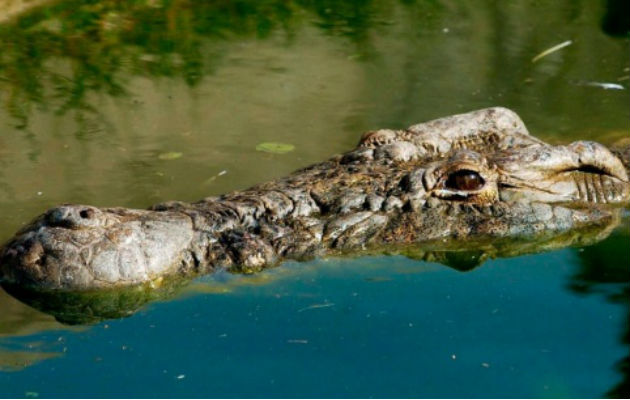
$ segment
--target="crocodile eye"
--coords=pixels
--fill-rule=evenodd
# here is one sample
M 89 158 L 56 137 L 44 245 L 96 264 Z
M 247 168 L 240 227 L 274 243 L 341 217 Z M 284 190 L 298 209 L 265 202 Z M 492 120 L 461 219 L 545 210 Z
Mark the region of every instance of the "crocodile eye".
M 469 170 L 463 169 L 465 170 L 459 170 L 454 172 L 449 175 L 445 183 L 445 187 L 449 189 L 455 190 L 466 191 L 473 191 L 481 189 L 485 183 L 484 179 L 475 171 Z

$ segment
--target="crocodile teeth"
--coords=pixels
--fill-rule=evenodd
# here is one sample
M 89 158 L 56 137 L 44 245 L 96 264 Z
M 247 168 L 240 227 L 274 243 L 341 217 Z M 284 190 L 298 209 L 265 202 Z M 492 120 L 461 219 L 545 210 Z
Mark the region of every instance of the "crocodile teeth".
M 599 174 L 577 172 L 573 177 L 577 190 L 577 200 L 592 203 L 606 203 L 619 201 L 622 194 L 620 189 L 613 178 Z

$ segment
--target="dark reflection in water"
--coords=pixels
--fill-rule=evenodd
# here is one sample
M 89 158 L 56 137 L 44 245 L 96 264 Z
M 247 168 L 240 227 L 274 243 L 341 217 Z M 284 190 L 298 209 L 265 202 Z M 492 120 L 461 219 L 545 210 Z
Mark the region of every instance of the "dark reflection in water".
M 630 240 L 630 232 L 627 222 L 623 228 L 615 233 L 606 241 L 599 245 L 585 248 L 579 253 L 580 269 L 573 277 L 570 283 L 571 290 L 584 295 L 596 295 L 603 296 L 610 302 L 622 304 L 628 311 L 623 335 L 619 339 L 630 348 L 630 282 L 629 277 L 630 255 L 627 247 Z M 630 354 L 618 362 L 617 368 L 623 377 L 622 381 L 607 393 L 607 397 L 618 398 L 630 398 Z
M 602 21 L 602 28 L 604 32 L 612 36 L 619 36 L 621 37 L 630 35 L 630 3 L 625 0 L 606 0 L 606 11 Z

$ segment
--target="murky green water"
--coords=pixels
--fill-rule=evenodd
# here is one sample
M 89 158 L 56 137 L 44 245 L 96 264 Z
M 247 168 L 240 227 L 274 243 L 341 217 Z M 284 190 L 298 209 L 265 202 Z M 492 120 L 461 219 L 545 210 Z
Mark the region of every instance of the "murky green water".
M 628 135 L 629 90 L 606 90 L 585 82 L 607 82 L 628 87 L 630 70 L 624 6 L 615 1 L 494 2 L 390 1 L 148 1 L 55 1 L 0 23 L 0 240 L 6 240 L 23 224 L 50 206 L 65 202 L 142 207 L 168 199 L 194 200 L 268 180 L 353 147 L 362 131 L 383 127 L 398 128 L 429 119 L 493 105 L 509 106 L 522 116 L 532 133 L 553 143 L 589 138 L 607 143 Z M 52 396 L 233 397 L 237 396 L 518 397 L 591 397 L 628 395 L 629 235 L 626 222 L 606 240 L 592 246 L 489 261 L 466 274 L 438 264 L 386 256 L 287 264 L 257 277 L 216 276 L 176 289 L 167 300 L 148 303 L 130 317 L 77 326 L 65 325 L 0 291 L 0 395 L 23 397 Z M 295 145 L 290 153 L 276 155 L 255 150 L 264 141 Z M 534 63 L 534 55 L 568 39 L 573 44 Z

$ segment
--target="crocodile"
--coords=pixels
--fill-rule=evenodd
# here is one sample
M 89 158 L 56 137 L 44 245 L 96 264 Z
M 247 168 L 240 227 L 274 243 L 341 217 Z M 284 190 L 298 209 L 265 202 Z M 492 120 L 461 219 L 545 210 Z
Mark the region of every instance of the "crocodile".
M 139 311 L 148 303 L 158 301 L 167 301 L 173 298 L 198 293 L 209 294 L 226 293 L 243 286 L 264 285 L 283 279 L 297 276 L 310 268 L 317 268 L 327 262 L 307 264 L 300 269 L 290 264 L 267 273 L 253 274 L 232 274 L 226 270 L 218 270 L 216 275 L 194 282 L 195 275 L 176 275 L 166 279 L 159 279 L 138 285 L 75 291 L 29 288 L 15 284 L 3 283 L 2 287 L 7 293 L 30 307 L 53 316 L 57 321 L 67 325 L 92 324 L 105 320 L 129 317 Z M 356 255 L 365 256 L 386 254 L 402 256 L 423 262 L 411 267 L 405 265 L 405 274 L 424 271 L 427 262 L 441 264 L 463 273 L 470 271 L 484 264 L 488 259 L 512 257 L 563 248 L 570 246 L 582 248 L 606 239 L 614 232 L 620 236 L 618 228 L 620 220 L 611 218 L 609 224 L 593 226 L 585 229 L 578 229 L 556 234 L 550 232 L 532 237 L 515 239 L 509 238 L 494 238 L 491 242 L 475 240 L 463 243 L 458 241 L 439 241 L 427 243 L 378 247 L 357 251 Z M 0 327 L 4 316 L 0 313 Z M 331 262 L 335 263 L 339 260 L 334 258 Z M 4 318 L 12 319 L 10 314 Z
M 623 149 L 614 152 L 599 143 L 581 140 L 567 145 L 551 145 L 531 136 L 520 117 L 510 109 L 495 107 L 420 123 L 403 130 L 381 129 L 364 134 L 354 149 L 281 178 L 246 189 L 189 203 L 174 201 L 161 203 L 144 210 L 121 208 L 100 208 L 84 205 L 62 205 L 48 210 L 17 233 L 0 249 L 0 281 L 6 284 L 34 289 L 79 291 L 130 286 L 158 280 L 168 276 L 196 276 L 222 269 L 251 274 L 288 259 L 300 260 L 329 255 L 364 251 L 394 245 L 407 245 L 429 242 L 446 242 L 469 246 L 485 241 L 534 238 L 611 224 L 619 218 L 621 207 L 630 201 L 629 163 L 621 160 L 628 152 Z

